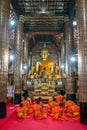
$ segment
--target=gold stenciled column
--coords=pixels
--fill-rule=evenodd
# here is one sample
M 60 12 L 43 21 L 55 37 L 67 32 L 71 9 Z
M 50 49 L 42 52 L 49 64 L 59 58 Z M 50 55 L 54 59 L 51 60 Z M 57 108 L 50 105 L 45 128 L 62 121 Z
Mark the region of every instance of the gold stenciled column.
M 65 90 L 65 77 L 64 79 L 65 73 L 65 49 L 64 36 L 65 35 L 61 34 L 61 63 L 60 70 L 61 68 L 62 79 L 63 91 Z
M 65 65 L 65 50 L 64 37 L 62 33 L 61 38 L 61 65 Z M 63 68 L 62 73 L 64 73 L 64 69 Z
M 15 92 L 14 100 L 15 104 L 16 104 L 20 103 L 21 99 L 21 95 L 22 85 L 22 62 L 23 48 L 23 27 L 24 17 L 21 15 L 19 19 L 18 24 L 16 30 L 16 37 L 15 50 L 15 54 L 14 69 L 14 78 Z
M 23 60 L 24 64 L 23 62 L 24 66 L 25 66 L 27 67 L 23 70 L 24 72 L 25 77 L 24 78 L 24 85 L 26 88 L 27 82 L 28 70 L 29 66 L 28 68 L 28 42 L 29 38 L 28 40 L 28 34 L 25 35 L 24 46 L 24 62 Z
M 33 64 L 32 63 L 32 51 L 30 51 L 29 54 L 29 66 L 30 70 Z
M 61 66 L 61 52 L 59 50 L 58 55 L 58 65 Z
M 80 100 L 79 98 L 80 102 L 80 122 L 83 124 L 87 125 L 87 0 L 76 0 L 76 13 L 77 23 L 79 30 L 78 48 L 78 65 L 79 81 L 79 96 Z
M 74 85 L 74 81 L 72 73 L 72 65 L 70 61 L 70 59 L 73 53 L 72 37 L 72 30 L 69 19 L 68 17 L 65 17 L 65 41 L 66 55 L 66 91 L 67 99 L 70 100 L 68 99 L 75 101 L 76 99 Z
M 26 34 L 24 42 L 24 64 L 28 64 L 28 34 Z
M 8 39 L 8 34 L 7 30 L 8 32 L 8 28 L 9 14 L 10 4 L 9 0 L 0 0 L 0 118 L 2 118 L 6 116 L 6 106 L 7 94 L 6 90 L 7 92 L 7 88 L 8 74 L 8 42 L 9 44 Z

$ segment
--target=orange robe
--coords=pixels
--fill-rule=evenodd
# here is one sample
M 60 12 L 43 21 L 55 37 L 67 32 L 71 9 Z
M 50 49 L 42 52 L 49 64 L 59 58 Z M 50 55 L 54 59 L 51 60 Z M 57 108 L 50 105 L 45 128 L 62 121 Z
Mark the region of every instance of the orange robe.
M 29 117 L 27 111 L 29 110 L 25 108 L 27 107 L 18 107 L 16 110 L 16 115 L 18 118 L 22 118 L 25 119 Z
M 68 100 L 65 104 L 65 109 L 64 109 L 67 114 L 67 116 L 71 117 L 72 119 L 76 120 L 80 119 L 80 107 L 74 103 L 74 102 L 69 100 L 69 102 Z
M 43 109 L 42 106 L 42 104 L 34 104 L 32 108 L 33 108 L 33 117 L 36 119 L 43 119 L 47 118 L 47 114 L 46 113 Z
M 52 111 L 52 107 L 53 108 L 58 105 L 57 104 L 57 103 L 53 101 L 50 101 L 48 104 L 48 112 L 51 112 Z
M 67 101 L 66 101 L 64 110 L 65 112 L 69 112 L 69 108 L 76 103 L 72 102 L 74 101 L 69 100 Z
M 18 107 L 16 110 L 16 116 L 19 118 L 23 118 L 23 113 L 24 111 L 22 107 Z
M 23 106 L 26 106 L 28 108 L 30 104 L 28 100 L 23 100 L 22 99 L 21 104 L 23 104 Z
M 66 118 L 64 114 L 63 115 L 63 111 L 61 107 L 59 106 L 54 106 L 56 107 L 52 108 L 51 115 L 54 119 L 61 120 L 66 120 Z
M 52 71 L 52 66 L 53 68 L 54 62 L 53 61 L 45 60 L 41 62 L 39 74 L 41 74 L 45 71 L 46 71 L 46 75 L 48 75 L 48 73 Z M 45 69 L 45 70 L 44 71 L 44 69 Z
M 58 105 L 63 104 L 63 96 L 61 95 L 59 95 L 55 97 L 56 99 L 56 101 Z
M 71 107 L 70 105 L 69 112 L 66 114 L 69 116 L 73 119 L 76 120 L 80 119 L 80 107 L 77 105 L 72 105 Z

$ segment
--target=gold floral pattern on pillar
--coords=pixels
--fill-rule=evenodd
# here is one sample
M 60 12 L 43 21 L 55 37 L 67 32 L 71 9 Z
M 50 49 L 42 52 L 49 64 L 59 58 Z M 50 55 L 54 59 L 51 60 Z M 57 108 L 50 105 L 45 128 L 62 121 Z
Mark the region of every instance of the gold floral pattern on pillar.
M 77 23 L 79 28 L 79 32 L 78 47 L 78 69 L 79 73 L 78 71 L 79 75 L 79 91 L 80 95 L 79 95 L 81 103 L 82 102 L 87 102 L 87 19 L 86 21 L 87 13 L 87 0 L 76 0 L 76 13 Z
M 15 92 L 18 93 L 19 92 L 20 94 L 21 90 L 21 86 L 22 87 L 21 83 L 22 77 L 22 62 L 23 48 L 23 18 L 24 17 L 20 16 L 20 19 L 19 19 L 16 31 L 16 38 L 15 51 L 15 55 L 14 70 L 14 78 Z
M 7 89 L 8 72 L 8 36 L 7 38 L 8 34 L 7 36 L 8 25 L 9 13 L 10 5 L 9 0 L 0 0 L 0 102 L 4 102 L 4 101 L 6 102 L 7 97 L 6 93 Z

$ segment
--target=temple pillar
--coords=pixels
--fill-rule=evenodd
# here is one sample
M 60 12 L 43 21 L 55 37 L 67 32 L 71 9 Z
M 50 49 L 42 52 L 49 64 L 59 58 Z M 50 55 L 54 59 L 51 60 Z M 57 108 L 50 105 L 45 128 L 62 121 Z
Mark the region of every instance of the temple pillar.
M 28 35 L 26 34 L 24 42 L 24 64 L 28 65 Z
M 21 15 L 19 19 L 18 24 L 16 30 L 16 37 L 15 50 L 15 54 L 14 69 L 14 82 L 15 88 L 14 103 L 16 104 L 20 103 L 21 99 L 21 95 L 22 85 L 22 62 L 23 48 L 23 27 L 24 17 Z
M 80 122 L 83 124 L 87 125 L 87 0 L 76 0 L 76 13 L 77 23 L 79 30 L 78 48 L 78 65 L 79 81 L 79 92 L 80 108 Z
M 62 34 L 61 39 L 61 65 L 62 65 L 64 66 L 61 66 L 62 72 L 63 75 L 65 71 L 65 47 L 64 38 Z
M 30 70 L 33 65 L 32 60 L 32 52 L 30 52 L 29 55 L 29 68 Z
M 61 52 L 59 50 L 58 55 L 58 64 L 60 68 L 61 65 Z
M 78 32 L 78 28 L 77 24 L 75 25 L 73 25 L 73 38 L 74 52 L 74 56 L 75 60 L 74 65 L 74 70 L 73 68 L 74 72 L 73 74 L 75 83 L 75 88 L 76 96 L 77 104 L 79 104 L 79 100 L 78 89 L 78 81 L 79 83 L 78 78 L 78 51 L 77 53 L 78 39 L 79 33 Z M 74 21 L 76 21 L 76 18 L 74 18 Z
M 24 58 L 23 62 L 25 63 L 23 63 L 26 68 L 24 68 L 24 76 L 25 74 L 24 79 L 24 86 L 28 85 L 25 83 L 27 83 L 27 79 L 28 69 L 29 68 L 28 65 L 28 34 L 25 35 L 24 46 Z
M 0 0 L 0 118 L 2 118 L 6 117 L 6 109 L 7 93 L 7 89 L 8 73 L 8 48 L 9 50 L 8 43 L 9 43 L 8 38 L 8 31 L 7 33 L 8 29 L 9 13 L 10 8 L 10 4 L 9 0 Z
M 70 61 L 70 60 L 71 57 L 73 53 L 72 49 L 73 51 L 72 38 L 72 30 L 69 19 L 67 16 L 65 19 L 65 41 L 66 55 L 66 88 L 65 86 L 66 92 L 67 100 L 71 100 L 76 101 L 76 98 L 74 84 L 74 79 L 72 74 L 73 72 L 72 67 L 73 69 L 73 65 Z
M 61 34 L 61 66 L 60 67 L 62 76 L 62 80 L 63 92 L 64 94 L 65 88 L 65 76 L 64 78 L 65 74 L 65 49 L 64 36 L 65 35 Z

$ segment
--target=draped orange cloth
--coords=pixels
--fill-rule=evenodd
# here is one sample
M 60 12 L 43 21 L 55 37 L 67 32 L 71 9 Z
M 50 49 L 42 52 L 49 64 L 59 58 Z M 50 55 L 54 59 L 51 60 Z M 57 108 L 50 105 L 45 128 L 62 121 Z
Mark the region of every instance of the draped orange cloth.
M 54 62 L 53 61 L 45 60 L 43 62 L 42 60 L 40 67 L 39 74 L 42 74 L 45 70 L 46 72 L 46 76 L 49 72 L 53 71 L 52 68 L 54 64 Z

